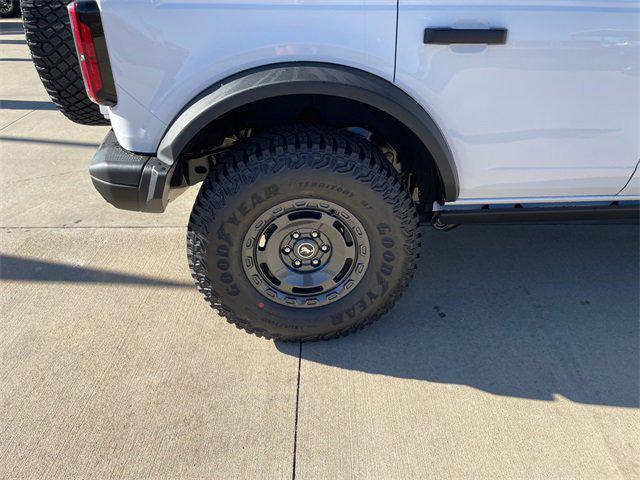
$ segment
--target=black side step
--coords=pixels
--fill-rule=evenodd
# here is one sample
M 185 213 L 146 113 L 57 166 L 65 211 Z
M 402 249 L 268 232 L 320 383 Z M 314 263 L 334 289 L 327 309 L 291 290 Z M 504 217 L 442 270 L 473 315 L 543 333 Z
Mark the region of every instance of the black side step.
M 491 206 L 487 205 L 480 208 L 458 208 L 438 211 L 434 213 L 431 219 L 432 224 L 441 226 L 450 225 L 473 224 L 516 223 L 572 222 L 577 221 L 623 221 L 638 222 L 640 218 L 640 202 L 634 201 L 627 201 L 623 202 L 613 202 L 609 204 L 581 205 L 542 206 L 538 204 L 534 206 L 529 206 L 518 204 L 511 206 L 495 205 Z

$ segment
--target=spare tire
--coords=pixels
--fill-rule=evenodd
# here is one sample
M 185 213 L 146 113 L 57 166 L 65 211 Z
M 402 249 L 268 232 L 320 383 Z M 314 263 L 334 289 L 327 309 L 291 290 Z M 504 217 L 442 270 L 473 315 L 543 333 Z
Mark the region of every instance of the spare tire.
M 98 106 L 88 98 L 78 60 L 67 10 L 68 0 L 21 0 L 26 39 L 38 74 L 52 100 L 65 116 L 76 123 L 87 125 L 106 125 L 110 123 L 101 113 Z

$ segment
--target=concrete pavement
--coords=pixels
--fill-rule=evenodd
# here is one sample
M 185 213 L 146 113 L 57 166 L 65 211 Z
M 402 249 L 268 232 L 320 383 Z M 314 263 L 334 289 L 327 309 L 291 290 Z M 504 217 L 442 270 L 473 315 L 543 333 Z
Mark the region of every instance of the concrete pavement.
M 299 471 L 307 474 L 304 478 L 337 478 L 347 469 L 357 478 L 506 478 L 510 479 L 549 478 L 638 478 L 638 437 L 638 240 L 633 228 L 532 226 L 528 227 L 462 227 L 446 234 L 427 231 L 418 273 L 406 297 L 381 324 L 354 337 L 327 344 L 303 345 L 298 430 Z
M 639 405 L 639 238 L 637 226 L 464 227 L 445 233 L 424 230 L 424 247 L 416 279 L 402 301 L 383 321 L 356 335 L 332 342 L 300 345 L 274 344 L 239 332 L 210 310 L 192 285 L 185 259 L 185 226 L 197 188 L 180 197 L 163 216 L 114 210 L 93 191 L 86 164 L 107 129 L 74 125 L 54 109 L 36 76 L 17 20 L 0 22 L 0 251 L 0 478 L 294 478 L 631 479 L 640 478 Z

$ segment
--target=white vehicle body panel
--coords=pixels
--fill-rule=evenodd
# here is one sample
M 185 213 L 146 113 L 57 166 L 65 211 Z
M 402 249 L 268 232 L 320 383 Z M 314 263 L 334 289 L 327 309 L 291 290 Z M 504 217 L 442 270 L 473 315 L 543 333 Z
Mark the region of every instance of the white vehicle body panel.
M 127 151 L 154 153 L 172 121 L 199 93 L 232 75 L 259 66 L 285 62 L 325 62 L 357 68 L 394 82 L 421 104 L 439 125 L 453 153 L 460 182 L 459 204 L 569 201 L 604 200 L 615 196 L 628 182 L 640 157 L 640 2 L 636 0 L 496 0 L 489 4 L 483 0 L 312 0 L 99 0 L 119 103 L 107 111 L 119 142 Z M 503 26 L 510 30 L 506 45 L 484 46 L 423 45 L 423 32 L 426 27 L 486 28 Z M 637 197 L 637 177 L 620 193 Z
M 138 152 L 155 152 L 167 127 L 190 101 L 205 89 L 234 74 L 254 67 L 281 62 L 308 61 L 335 63 L 361 69 L 392 81 L 394 65 L 397 4 L 395 0 L 100 0 L 100 5 L 118 96 L 118 103 L 109 113 L 118 140 L 124 148 Z
M 460 203 L 477 202 L 479 198 L 495 204 L 505 198 L 529 198 L 595 195 L 616 195 L 629 179 L 640 156 L 639 136 L 640 128 L 639 38 L 640 4 L 637 0 L 496 0 L 490 3 L 473 0 L 451 1 L 400 0 L 396 82 L 428 111 L 443 131 L 455 158 L 460 182 Z M 503 26 L 510 31 L 506 45 L 423 45 L 422 40 L 424 27 L 486 28 Z

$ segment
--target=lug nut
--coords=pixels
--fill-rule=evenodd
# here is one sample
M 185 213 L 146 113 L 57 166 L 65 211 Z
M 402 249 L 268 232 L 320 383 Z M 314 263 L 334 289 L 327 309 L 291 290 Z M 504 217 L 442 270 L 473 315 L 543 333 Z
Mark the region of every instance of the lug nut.
M 311 237 L 313 238 L 317 238 L 319 235 L 320 234 L 316 231 L 314 231 L 311 233 Z
M 291 235 L 293 239 L 297 239 L 300 238 L 300 233 L 296 231 L 295 233 L 294 231 Z
M 302 264 L 303 263 L 299 260 L 297 259 L 293 261 L 293 265 L 294 267 L 299 268 Z
M 326 252 L 330 251 L 329 250 L 329 246 L 327 245 L 323 245 L 320 247 L 321 251 Z
M 312 265 L 314 266 L 318 266 L 320 264 L 320 260 L 318 259 L 313 259 L 311 262 Z
M 285 246 L 283 250 L 284 253 L 286 254 L 290 254 L 292 250 L 291 247 L 287 246 Z

